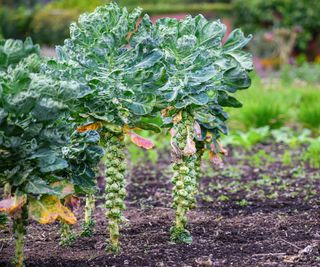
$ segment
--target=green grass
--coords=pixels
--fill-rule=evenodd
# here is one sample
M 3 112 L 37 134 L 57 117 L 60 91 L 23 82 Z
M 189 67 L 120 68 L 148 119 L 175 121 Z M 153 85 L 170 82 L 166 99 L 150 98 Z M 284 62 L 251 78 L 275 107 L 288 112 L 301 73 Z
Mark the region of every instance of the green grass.
M 257 128 L 265 126 L 272 128 L 279 128 L 283 126 L 298 126 L 299 128 L 306 127 L 313 130 L 319 128 L 320 120 L 320 108 L 319 104 L 320 98 L 320 87 L 312 84 L 306 84 L 303 86 L 298 86 L 293 83 L 289 84 L 277 79 L 272 82 L 268 79 L 268 84 L 253 73 L 252 78 L 252 86 L 247 90 L 237 92 L 236 96 L 243 105 L 242 109 L 230 109 L 230 118 L 229 125 L 231 129 L 237 129 L 246 131 L 251 128 Z
M 315 131 L 319 129 L 320 129 L 320 104 L 319 106 L 320 100 L 320 90 L 314 90 L 303 95 L 301 99 L 301 102 L 298 115 L 298 121 L 306 127 L 311 129 Z

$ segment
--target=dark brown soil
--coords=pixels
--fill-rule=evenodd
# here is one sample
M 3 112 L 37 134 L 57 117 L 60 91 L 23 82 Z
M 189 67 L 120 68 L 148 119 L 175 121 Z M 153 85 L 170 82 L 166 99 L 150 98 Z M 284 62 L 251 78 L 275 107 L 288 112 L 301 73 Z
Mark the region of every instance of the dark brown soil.
M 193 235 L 193 245 L 175 244 L 170 242 L 169 230 L 173 219 L 173 212 L 170 206 L 170 181 L 171 173 L 168 169 L 168 160 L 161 157 L 156 167 L 151 164 L 134 167 L 130 173 L 128 187 L 129 194 L 127 204 L 128 208 L 125 214 L 128 222 L 122 229 L 122 252 L 118 255 L 105 254 L 106 226 L 102 199 L 98 201 L 95 217 L 97 223 L 95 236 L 91 238 L 79 237 L 75 244 L 70 247 L 64 248 L 59 246 L 58 224 L 43 226 L 33 223 L 29 226 L 26 248 L 26 265 L 38 267 L 47 266 L 79 267 L 86 266 L 233 266 L 251 267 L 262 266 L 320 266 L 320 236 L 319 207 L 320 171 L 309 167 L 307 162 L 300 162 L 301 151 L 293 151 L 293 162 L 284 166 L 281 161 L 281 156 L 285 148 L 277 146 L 261 145 L 250 152 L 236 151 L 226 160 L 225 168 L 213 171 L 206 163 L 203 167 L 204 172 L 198 202 L 198 208 L 189 213 L 190 222 L 189 228 Z M 8 266 L 14 251 L 13 242 L 8 231 L 0 230 L 0 266 Z M 80 231 L 80 226 L 75 226 L 76 233 Z M 78 215 L 81 222 L 81 210 Z M 258 152 L 263 150 L 267 153 Z

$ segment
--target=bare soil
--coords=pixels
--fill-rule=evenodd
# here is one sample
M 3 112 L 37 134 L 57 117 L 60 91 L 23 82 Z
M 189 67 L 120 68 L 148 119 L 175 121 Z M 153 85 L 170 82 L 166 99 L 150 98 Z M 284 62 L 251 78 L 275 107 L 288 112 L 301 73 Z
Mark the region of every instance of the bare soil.
M 170 192 L 171 186 L 170 181 L 171 173 L 168 169 L 169 160 L 165 157 L 161 157 L 157 165 L 148 164 L 133 167 L 128 178 L 128 194 L 126 217 L 128 221 L 122 228 L 122 251 L 117 255 L 107 254 L 104 249 L 107 236 L 102 199 L 98 200 L 95 217 L 97 223 L 95 235 L 90 238 L 79 237 L 72 247 L 59 247 L 58 223 L 50 226 L 30 223 L 25 250 L 26 256 L 26 266 L 42 267 L 47 266 L 79 267 L 90 266 L 204 266 L 239 266 L 243 267 L 260 266 L 320 266 L 320 244 L 319 199 L 320 179 L 319 170 L 310 168 L 307 163 L 301 162 L 299 150 L 293 152 L 293 162 L 284 166 L 280 157 L 286 148 L 273 145 L 262 145 L 249 152 L 236 150 L 231 152 L 231 156 L 227 158 L 225 168 L 213 171 L 206 163 L 203 167 L 203 177 L 201 181 L 201 193 L 198 200 L 198 207 L 189 214 L 190 221 L 189 228 L 193 236 L 193 243 L 189 245 L 171 243 L 169 233 L 174 214 L 170 206 L 171 196 Z M 9 266 L 14 252 L 13 242 L 9 230 L 0 230 L 0 266 Z M 262 150 L 266 152 L 258 159 L 255 155 Z M 76 214 L 81 222 L 82 208 Z M 80 224 L 75 227 L 75 232 L 80 232 Z

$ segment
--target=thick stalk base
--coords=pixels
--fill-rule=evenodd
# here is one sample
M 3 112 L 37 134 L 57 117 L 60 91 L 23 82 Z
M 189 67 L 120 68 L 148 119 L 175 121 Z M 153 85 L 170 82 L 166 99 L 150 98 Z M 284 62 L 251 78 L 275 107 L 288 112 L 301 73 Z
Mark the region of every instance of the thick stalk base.
M 94 195 L 90 195 L 92 194 L 86 196 L 85 213 L 85 217 L 84 221 L 82 225 L 82 229 L 81 236 L 84 237 L 90 237 L 94 235 L 95 222 L 92 217 L 93 211 L 95 207 L 95 199 Z

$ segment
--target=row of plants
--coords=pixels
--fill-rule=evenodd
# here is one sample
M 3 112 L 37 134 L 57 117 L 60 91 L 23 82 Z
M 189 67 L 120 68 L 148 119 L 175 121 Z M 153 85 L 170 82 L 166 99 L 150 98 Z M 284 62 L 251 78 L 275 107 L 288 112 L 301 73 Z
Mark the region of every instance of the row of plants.
M 182 21 L 169 18 L 160 19 L 153 25 L 148 15 L 141 16 L 142 11 L 139 7 L 131 12 L 113 3 L 96 9 L 93 13 L 81 15 L 78 22 L 70 24 L 70 38 L 65 40 L 63 46 L 57 46 L 57 59 L 46 59 L 39 57 L 39 47 L 28 38 L 25 42 L 10 40 L 0 42 L 1 97 L 0 106 L 0 182 L 4 190 L 4 198 L 0 203 L 0 211 L 7 213 L 12 218 L 16 245 L 16 266 L 23 266 L 23 246 L 28 218 L 44 224 L 61 221 L 62 243 L 68 244 L 73 237 L 69 224 L 75 224 L 77 220 L 72 211 L 79 205 L 79 194 L 86 194 L 84 235 L 91 235 L 94 224 L 92 218 L 98 163 L 101 158 L 106 170 L 105 204 L 109 235 L 108 250 L 116 253 L 120 248 L 119 239 L 126 194 L 125 136 L 141 148 L 150 149 L 154 143 L 134 133 L 139 129 L 151 132 L 168 131 L 171 135 L 171 148 L 174 173 L 173 180 L 173 207 L 175 211 L 175 219 L 171 232 L 172 241 L 190 243 L 192 239 L 187 227 L 187 212 L 194 206 L 198 188 L 200 164 L 204 151 L 208 149 L 212 162 L 221 162 L 221 154 L 226 154 L 218 140 L 222 134 L 227 134 L 226 120 L 228 116 L 223 107 L 241 107 L 241 103 L 230 95 L 238 90 L 250 87 L 248 72 L 253 69 L 251 56 L 242 49 L 250 42 L 251 36 L 246 37 L 239 29 L 234 30 L 222 45 L 227 27 L 219 21 L 208 21 L 201 15 L 194 17 L 188 16 Z
M 71 22 L 76 20 L 81 13 L 93 11 L 97 6 L 111 2 L 107 0 L 95 0 L 91 1 L 87 0 L 75 1 L 58 0 L 47 3 L 38 0 L 36 5 L 26 5 L 26 3 L 22 3 L 18 6 L 14 5 L 0 5 L 0 37 L 2 33 L 4 38 L 8 38 L 23 39 L 27 36 L 32 36 L 33 40 L 41 44 L 53 45 L 58 44 L 62 44 L 64 39 L 68 38 L 68 27 Z M 169 1 L 144 1 L 142 5 L 144 12 L 153 15 L 179 13 L 197 14 L 202 12 L 223 14 L 229 11 L 232 6 L 227 3 L 186 3 L 182 1 L 175 1 L 175 6 Z M 127 6 L 129 10 L 133 10 L 136 5 L 136 1 L 130 1 L 117 1 L 119 4 Z

